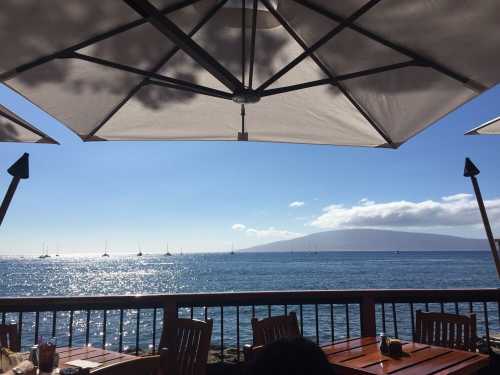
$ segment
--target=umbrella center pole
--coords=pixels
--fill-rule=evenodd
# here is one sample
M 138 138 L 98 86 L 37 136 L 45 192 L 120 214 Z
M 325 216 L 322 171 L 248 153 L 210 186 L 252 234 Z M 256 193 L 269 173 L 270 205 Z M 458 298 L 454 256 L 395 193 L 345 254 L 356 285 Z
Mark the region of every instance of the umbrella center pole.
M 479 170 L 469 158 L 466 158 L 464 172 L 464 177 L 470 178 L 472 183 L 479 209 L 491 251 L 497 272 L 498 279 L 500 276 L 500 257 L 498 253 L 499 249 L 497 248 L 497 244 L 498 240 L 495 240 L 493 235 L 482 196 L 476 176 L 480 174 Z
M 500 240 L 495 240 L 492 231 L 482 196 L 476 176 L 470 176 L 471 180 L 474 190 L 485 230 L 497 272 L 498 279 L 500 276 L 500 257 L 499 257 L 497 244 Z
M 245 129 L 245 114 L 246 116 L 245 105 L 243 104 L 241 104 L 241 132 L 238 132 L 238 141 L 248 141 L 248 134 Z
M 6 171 L 13 177 L 3 200 L 0 206 L 0 227 L 5 217 L 10 204 L 13 198 L 19 183 L 21 179 L 25 179 L 29 178 L 29 154 L 25 153 Z
M 20 179 L 19 177 L 13 177 L 13 178 L 9 186 L 1 205 L 0 206 L 0 227 L 2 223 L 6 215 L 9 206 L 11 202 L 16 190 L 19 183 Z

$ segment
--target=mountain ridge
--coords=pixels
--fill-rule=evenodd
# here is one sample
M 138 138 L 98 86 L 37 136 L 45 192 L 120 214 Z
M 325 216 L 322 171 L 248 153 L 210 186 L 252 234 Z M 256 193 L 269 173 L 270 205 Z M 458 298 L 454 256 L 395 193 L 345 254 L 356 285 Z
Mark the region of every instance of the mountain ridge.
M 456 236 L 426 233 L 373 229 L 345 229 L 319 232 L 289 240 L 282 240 L 238 250 L 242 252 L 267 252 L 306 251 L 456 251 L 489 250 L 487 239 L 474 239 Z

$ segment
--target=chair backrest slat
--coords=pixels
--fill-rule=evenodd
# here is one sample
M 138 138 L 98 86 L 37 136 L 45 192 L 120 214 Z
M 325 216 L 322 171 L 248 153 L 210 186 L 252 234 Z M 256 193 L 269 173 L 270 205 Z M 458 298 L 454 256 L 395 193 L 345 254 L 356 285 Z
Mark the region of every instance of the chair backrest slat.
M 253 345 L 255 346 L 266 345 L 284 337 L 296 337 L 301 336 L 295 312 L 291 312 L 288 316 L 276 316 L 263 319 L 259 321 L 258 319 L 254 318 L 252 319 L 253 339 Z
M 20 350 L 19 334 L 17 324 L 0 324 L 0 343 L 1 347 L 6 347 L 13 351 L 19 352 Z
M 468 316 L 442 313 L 424 312 L 417 310 L 416 315 L 416 322 L 415 341 L 420 343 L 447 347 L 471 351 L 475 351 L 477 338 L 476 331 L 476 315 L 472 314 Z
M 453 322 L 451 322 L 449 323 L 449 345 L 458 345 L 458 339 L 459 339 L 458 336 L 457 337 L 455 336 L 456 326 Z M 455 339 L 455 337 L 457 338 L 457 340 Z
M 446 323 L 441 321 L 440 323 L 442 326 L 442 336 L 441 340 L 442 340 L 440 345 L 446 347 L 448 346 L 450 341 L 448 338 L 448 326 Z
M 168 368 L 168 361 L 164 365 L 165 367 L 164 372 L 170 375 L 205 375 L 213 325 L 213 321 L 209 318 L 206 322 L 192 319 L 177 319 L 176 325 L 178 330 L 175 332 L 177 347 L 177 358 L 176 374 L 172 374 L 172 370 Z M 170 332 L 165 328 L 168 323 L 164 316 L 164 327 L 162 336 L 160 340 L 160 348 L 165 348 L 168 341 L 167 336 Z
M 434 342 L 438 345 L 442 345 L 442 341 L 441 330 L 442 322 L 440 321 L 431 322 L 431 324 L 435 327 L 434 332 Z

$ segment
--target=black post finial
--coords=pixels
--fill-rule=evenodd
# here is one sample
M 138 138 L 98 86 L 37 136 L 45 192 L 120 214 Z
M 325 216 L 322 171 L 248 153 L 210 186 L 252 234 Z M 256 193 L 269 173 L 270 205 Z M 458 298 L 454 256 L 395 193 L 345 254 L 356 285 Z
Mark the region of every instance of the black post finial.
M 479 170 L 469 158 L 466 158 L 465 162 L 464 173 L 464 177 L 474 177 L 481 173 L 480 172 Z
M 22 179 L 28 179 L 29 177 L 29 155 L 28 153 L 24 153 L 7 171 L 11 176 L 16 177 Z

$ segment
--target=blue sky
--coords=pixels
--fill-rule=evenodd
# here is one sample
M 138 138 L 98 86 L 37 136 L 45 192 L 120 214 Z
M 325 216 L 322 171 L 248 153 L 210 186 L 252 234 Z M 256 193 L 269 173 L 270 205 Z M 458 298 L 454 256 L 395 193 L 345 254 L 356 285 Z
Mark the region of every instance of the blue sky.
M 489 207 L 494 225 L 500 232 L 500 168 L 500 136 L 462 136 L 465 131 L 500 114 L 500 88 L 495 88 L 452 113 L 397 150 L 278 144 L 223 142 L 119 142 L 85 143 L 59 123 L 0 85 L 0 102 L 58 140 L 62 146 L 15 144 L 0 144 L 0 191 L 3 196 L 11 177 L 3 172 L 24 152 L 30 152 L 31 178 L 22 182 L 0 231 L 0 254 L 38 253 L 44 242 L 53 252 L 58 247 L 62 254 L 101 251 L 107 239 L 111 252 L 135 252 L 140 244 L 144 251 L 161 251 L 169 241 L 170 249 L 189 251 L 229 250 L 232 242 L 238 248 L 323 230 L 353 227 L 370 227 L 454 234 L 472 237 L 484 236 L 473 201 L 469 195 L 472 191 L 470 182 L 462 176 L 464 159 L 468 155 L 481 170 L 480 184 Z M 401 218 L 399 225 L 387 219 Z

